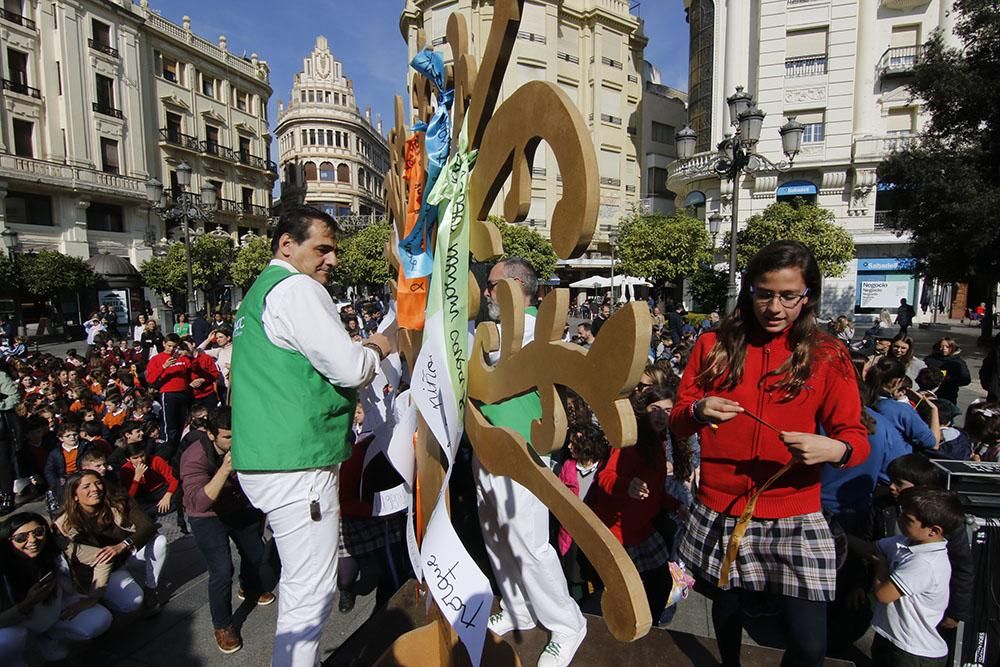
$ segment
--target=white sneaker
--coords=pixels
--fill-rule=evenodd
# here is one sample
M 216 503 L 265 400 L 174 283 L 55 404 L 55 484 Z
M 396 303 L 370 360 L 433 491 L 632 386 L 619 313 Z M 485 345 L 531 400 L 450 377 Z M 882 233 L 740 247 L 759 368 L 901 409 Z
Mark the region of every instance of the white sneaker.
M 579 633 L 567 635 L 561 635 L 553 634 L 549 642 L 542 651 L 537 663 L 537 667 L 568 667 L 587 634 L 587 629 L 585 624 Z
M 488 629 L 499 637 L 509 633 L 514 630 L 528 630 L 534 628 L 534 624 L 523 626 L 516 625 L 512 617 L 501 608 L 496 614 L 490 615 L 488 623 Z

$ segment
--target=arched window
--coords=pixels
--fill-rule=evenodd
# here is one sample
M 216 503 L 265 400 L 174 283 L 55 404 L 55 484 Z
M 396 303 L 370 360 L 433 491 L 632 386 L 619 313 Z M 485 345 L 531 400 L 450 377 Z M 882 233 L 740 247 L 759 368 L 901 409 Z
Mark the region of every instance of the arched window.
M 706 197 L 702 191 L 691 191 L 686 197 L 684 201 L 684 208 L 688 214 L 699 219 L 704 220 L 705 216 Z
M 305 174 L 305 180 L 309 181 L 313 181 L 317 180 L 317 168 L 315 163 L 311 162 L 307 162 L 304 164 Z
M 363 167 L 358 167 L 358 178 L 357 182 L 359 187 L 366 189 L 367 186 L 365 178 L 365 172 Z
M 350 171 L 350 167 L 346 164 L 342 163 L 337 166 L 337 181 L 344 183 L 351 183 Z
M 319 171 L 319 177 L 321 181 L 336 181 L 336 170 L 334 166 L 331 162 L 324 162 L 320 164 Z

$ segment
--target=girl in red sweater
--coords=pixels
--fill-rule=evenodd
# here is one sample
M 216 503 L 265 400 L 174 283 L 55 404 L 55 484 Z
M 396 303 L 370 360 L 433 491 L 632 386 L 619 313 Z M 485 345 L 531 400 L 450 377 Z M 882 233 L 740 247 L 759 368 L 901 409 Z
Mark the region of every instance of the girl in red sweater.
M 679 549 L 686 563 L 700 579 L 700 589 L 713 600 L 713 621 L 724 666 L 739 665 L 744 591 L 767 592 L 776 597 L 783 612 L 786 653 L 781 665 L 822 665 L 826 649 L 826 605 L 835 594 L 836 562 L 834 543 L 820 506 L 820 463 L 853 467 L 868 457 L 869 447 L 853 368 L 843 346 L 816 326 L 815 312 L 821 296 L 822 278 L 814 256 L 797 241 L 776 241 L 750 259 L 734 311 L 725 317 L 717 331 L 709 331 L 698 339 L 681 382 L 671 421 L 672 432 L 682 439 L 698 432 L 703 452 L 698 496 Z M 738 520 L 751 498 L 786 464 L 792 466 L 761 493 L 726 577 L 722 577 L 727 549 Z
M 652 386 L 644 391 L 638 400 L 640 411 L 637 415 L 637 440 L 634 446 L 613 449 L 607 461 L 599 470 L 596 482 L 587 499 L 589 505 L 626 549 L 641 577 L 654 623 L 658 622 L 671 591 L 672 581 L 668 566 L 670 548 L 663 535 L 654 525 L 654 520 L 663 513 L 676 511 L 680 505 L 679 501 L 666 493 L 667 465 L 666 454 L 667 418 L 674 406 L 674 391 L 660 386 Z M 679 457 L 682 452 L 676 451 L 673 456 Z

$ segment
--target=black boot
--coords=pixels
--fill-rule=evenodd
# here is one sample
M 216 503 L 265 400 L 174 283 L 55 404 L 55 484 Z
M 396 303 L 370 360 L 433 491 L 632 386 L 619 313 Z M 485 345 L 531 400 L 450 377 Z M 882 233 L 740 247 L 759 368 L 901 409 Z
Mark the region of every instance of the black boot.
M 338 608 L 341 613 L 347 613 L 354 609 L 355 603 L 356 595 L 353 591 L 343 588 L 339 592 L 339 599 Z

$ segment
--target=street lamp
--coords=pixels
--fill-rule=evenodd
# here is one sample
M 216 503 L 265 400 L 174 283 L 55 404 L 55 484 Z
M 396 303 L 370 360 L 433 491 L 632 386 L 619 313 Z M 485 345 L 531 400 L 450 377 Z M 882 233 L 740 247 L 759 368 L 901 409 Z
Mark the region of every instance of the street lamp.
M 681 164 L 676 171 L 686 175 L 716 174 L 732 182 L 731 233 L 727 308 L 730 312 L 735 308 L 738 292 L 736 280 L 737 259 L 738 204 L 743 172 L 772 171 L 784 172 L 790 170 L 794 159 L 800 150 L 804 126 L 791 115 L 779 131 L 782 141 L 782 150 L 788 160 L 776 164 L 756 151 L 766 114 L 756 106 L 752 96 L 744 91 L 742 86 L 737 86 L 735 94 L 727 98 L 733 134 L 727 133 L 718 146 L 715 159 L 697 165 Z M 675 139 L 680 160 L 688 160 L 693 157 L 698 135 L 689 126 L 676 133 Z M 721 225 L 721 216 L 717 211 L 708 220 L 714 239 Z
M 216 189 L 210 184 L 205 182 L 200 189 L 200 202 L 196 200 L 194 194 L 188 191 L 192 178 L 192 169 L 186 161 L 182 161 L 176 168 L 178 192 L 173 193 L 174 205 L 170 206 L 165 196 L 162 184 L 155 178 L 149 179 L 146 184 L 147 202 L 163 221 L 178 221 L 183 225 L 186 253 L 187 311 L 189 316 L 193 316 L 197 309 L 197 302 L 193 285 L 191 233 L 190 224 L 200 221 L 207 224 L 212 222 L 217 205 Z
M 713 240 L 713 247 L 715 244 L 716 239 L 721 227 L 721 223 L 723 219 L 722 215 L 717 210 L 711 214 L 708 219 L 710 232 Z
M 9 227 L 6 227 L 0 234 L 3 239 L 4 246 L 7 250 L 9 259 L 10 259 L 14 273 L 15 287 L 15 295 L 14 314 L 17 324 L 17 330 L 19 335 L 25 335 L 25 330 L 21 316 L 22 300 L 21 285 L 22 279 L 19 258 L 22 249 L 17 232 Z M 13 340 L 10 344 L 13 346 Z
M 618 234 L 617 229 L 612 225 L 602 225 L 602 230 L 606 231 L 611 249 L 611 283 L 610 287 L 611 301 L 611 310 L 614 311 L 616 302 L 614 287 L 615 281 L 615 246 Z

